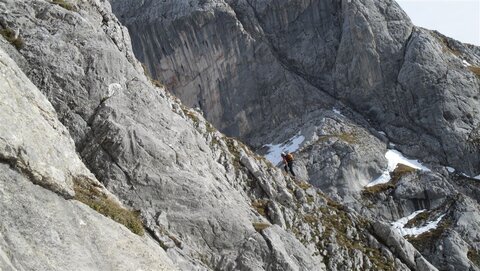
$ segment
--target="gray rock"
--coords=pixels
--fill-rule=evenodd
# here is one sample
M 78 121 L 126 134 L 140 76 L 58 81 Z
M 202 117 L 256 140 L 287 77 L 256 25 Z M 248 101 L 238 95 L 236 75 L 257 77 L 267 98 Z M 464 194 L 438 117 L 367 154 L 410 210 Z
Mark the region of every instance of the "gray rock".
M 281 208 L 278 204 L 273 201 L 270 201 L 268 204 L 268 212 L 269 216 L 274 224 L 279 225 L 282 229 L 286 229 L 287 227 Z
M 141 212 L 149 231 L 158 231 L 157 214 L 164 213 L 168 219 L 168 237 L 180 245 L 171 248 L 166 241 L 169 255 L 185 270 L 206 269 L 211 265 L 226 270 L 232 270 L 239 266 L 275 265 L 277 258 L 269 259 L 267 255 L 270 251 L 287 243 L 295 241 L 294 236 L 283 233 L 284 237 L 267 246 L 264 241 L 250 244 L 248 240 L 253 236 L 258 239 L 260 235 L 252 225 L 256 217 L 250 205 L 250 199 L 243 189 L 251 181 L 239 162 L 240 144 L 222 137 L 217 144 L 207 140 L 208 127 L 203 117 L 191 112 L 179 114 L 173 111 L 176 101 L 168 96 L 163 89 L 154 87 L 145 76 L 140 65 L 132 56 L 128 34 L 109 11 L 109 4 L 103 1 L 79 2 L 75 4 L 76 11 L 71 11 L 49 2 L 37 1 L 3 1 L 0 11 L 12 28 L 23 28 L 25 46 L 20 52 L 27 64 L 25 68 L 30 78 L 52 102 L 59 116 L 74 138 L 77 149 L 89 168 L 120 199 Z M 284 199 L 285 204 L 293 204 L 291 196 L 284 196 L 285 190 L 282 176 L 278 170 L 260 170 L 255 182 L 261 182 L 270 197 Z M 225 165 L 217 162 L 218 154 L 225 157 Z M 246 257 L 256 253 L 263 257 Z M 312 258 L 302 254 L 306 262 Z M 252 162 L 251 167 L 261 168 Z
M 373 225 L 373 229 L 375 233 L 378 237 L 384 243 L 397 255 L 400 260 L 410 268 L 414 270 L 438 270 L 431 265 L 426 264 L 427 260 L 420 260 L 417 258 L 423 258 L 419 252 L 409 243 L 397 232 L 391 228 L 388 224 L 378 222 Z M 417 267 L 417 261 L 421 265 Z M 421 269 L 426 267 L 431 269 Z
M 151 238 L 138 236 L 132 233 L 125 227 L 105 217 L 78 201 L 66 200 L 48 190 L 32 184 L 28 179 L 4 164 L 0 164 L 0 214 L 2 218 L 0 222 L 0 252 L 1 257 L 0 264 L 1 270 L 132 270 L 136 269 L 149 270 L 178 270 L 165 253 Z
M 21 32 L 26 46 L 18 52 L 2 40 L 0 46 L 10 52 L 31 80 L 52 103 L 58 115 L 49 114 L 67 127 L 83 160 L 100 181 L 125 203 L 140 211 L 145 227 L 159 243 L 136 237 L 139 254 L 134 256 L 147 267 L 156 261 L 156 253 L 165 256 L 158 244 L 165 246 L 169 258 L 182 270 L 317 270 L 343 270 L 357 267 L 378 269 L 373 253 L 381 252 L 388 266 L 399 270 L 433 268 L 405 239 L 382 227 L 377 230 L 385 247 L 368 233 L 368 223 L 351 210 L 319 195 L 319 199 L 302 205 L 289 191 L 299 189 L 299 185 L 250 151 L 246 146 L 221 134 L 207 122 L 199 111 L 228 133 L 242 136 L 255 146 L 285 141 L 300 131 L 307 138 L 295 158 L 301 180 L 309 180 L 336 198 L 360 204 L 358 196 L 366 183 L 384 170 L 386 162 L 383 156 L 388 138 L 394 140 L 404 152 L 434 161 L 458 163 L 466 148 L 465 139 L 473 124 L 456 121 L 455 131 L 439 134 L 445 123 L 437 115 L 425 117 L 422 112 L 404 114 L 406 109 L 424 105 L 424 101 L 416 100 L 406 107 L 399 97 L 389 100 L 383 98 L 404 93 L 396 79 L 400 70 L 407 75 L 412 65 L 403 60 L 416 60 L 414 39 L 419 45 L 433 43 L 426 50 L 438 49 L 429 32 L 419 31 L 406 43 L 412 28 L 397 5 L 390 1 L 353 0 L 349 2 L 295 1 L 144 1 L 140 8 L 132 2 L 116 1 L 130 9 L 123 19 L 142 28 L 133 34 L 146 38 L 140 51 L 147 55 L 161 55 L 160 64 L 151 59 L 147 66 L 190 105 L 200 105 L 200 110 L 187 109 L 161 87 L 154 87 L 132 54 L 129 35 L 111 12 L 107 1 L 82 1 L 74 3 L 76 12 L 42 0 L 1 0 L 0 5 L 1 23 Z M 382 210 L 397 219 L 419 193 L 431 181 L 434 206 L 440 206 L 442 198 L 457 191 L 442 177 L 432 173 L 420 178 L 402 178 L 396 196 L 383 195 L 391 205 Z M 435 258 L 430 250 L 423 252 L 431 263 L 440 266 L 475 267 L 464 258 L 467 248 L 475 246 L 475 220 L 465 218 L 470 211 L 475 213 L 476 203 L 466 201 L 451 215 L 471 231 L 454 228 L 459 238 L 443 238 L 451 257 Z M 251 205 L 253 198 L 270 201 L 268 218 L 258 215 Z M 17 266 L 8 254 L 8 248 L 22 245 L 19 241 L 0 248 L 0 263 L 8 267 Z M 54 251 L 40 260 L 39 265 L 66 254 Z M 55 143 L 38 148 L 47 159 Z M 11 224 L 31 222 L 6 213 Z M 439 125 L 427 133 L 422 128 L 428 120 Z M 476 51 L 461 47 L 472 63 Z M 67 206 L 62 211 L 66 220 L 75 210 Z M 460 168 L 475 168 L 474 152 L 470 161 Z M 122 261 L 120 252 L 104 267 Z M 404 141 L 419 134 L 426 134 L 412 144 Z M 380 136 L 371 125 L 385 129 L 387 136 Z M 39 128 L 36 116 L 28 131 Z M 65 153 L 75 154 L 71 140 Z M 65 203 L 64 199 L 46 190 L 41 190 Z M 101 263 L 108 254 L 99 256 L 93 263 Z M 143 30 L 158 34 L 154 41 Z M 36 107 L 29 104 L 21 109 L 29 112 Z M 472 109 L 475 104 L 468 96 L 466 103 Z M 422 86 L 422 97 L 432 90 Z M 92 225 L 104 228 L 102 221 L 94 221 Z M 328 136 L 326 142 L 315 142 L 322 136 Z M 130 239 L 121 235 L 114 243 Z M 67 189 L 56 189 L 68 198 Z M 455 62 L 457 57 L 449 56 L 446 60 Z M 461 113 L 453 110 L 447 118 Z M 14 184 L 7 184 L 11 189 L 20 189 Z M 149 28 L 145 23 L 160 22 Z M 156 247 L 145 254 L 151 243 Z M 405 95 L 412 94 L 414 89 L 408 88 Z M 335 104 L 342 112 L 331 110 Z M 60 185 L 67 179 L 58 178 Z M 309 188 L 310 197 L 316 190 Z
M 26 173 L 34 183 L 41 185 L 68 198 L 74 197 L 73 184 L 74 179 L 88 178 L 94 180 L 93 176 L 83 164 L 75 152 L 75 148 L 66 128 L 58 120 L 55 111 L 48 101 L 30 81 L 4 51 L 0 49 L 0 98 L 2 102 L 2 109 L 0 113 L 0 159 L 2 163 L 7 163 Z M 47 144 L 53 141 L 57 144 Z
M 345 103 L 374 123 L 408 155 L 455 166 L 471 174 L 480 172 L 479 150 L 473 147 L 479 122 L 478 114 L 478 92 L 480 81 L 470 70 L 461 64 L 464 59 L 480 66 L 479 48 L 467 46 L 430 31 L 414 27 L 408 17 L 393 0 L 314 1 L 294 0 L 280 2 L 269 0 L 253 1 L 249 0 L 171 1 L 144 1 L 141 5 L 125 0 L 111 0 L 115 12 L 130 30 L 135 53 L 154 77 L 162 81 L 189 106 L 199 106 L 211 122 L 229 135 L 239 136 L 258 147 L 266 143 L 265 136 L 283 122 L 300 118 L 319 108 L 330 109 L 334 104 Z
M 272 266 L 272 270 L 326 270 L 325 266 L 321 262 L 319 258 L 310 260 L 310 253 L 304 249 L 299 241 L 293 238 L 289 238 L 287 234 L 277 225 L 272 225 L 263 232 L 263 235 L 268 243 L 273 244 L 283 243 L 283 246 L 276 246 L 272 252 L 276 264 Z

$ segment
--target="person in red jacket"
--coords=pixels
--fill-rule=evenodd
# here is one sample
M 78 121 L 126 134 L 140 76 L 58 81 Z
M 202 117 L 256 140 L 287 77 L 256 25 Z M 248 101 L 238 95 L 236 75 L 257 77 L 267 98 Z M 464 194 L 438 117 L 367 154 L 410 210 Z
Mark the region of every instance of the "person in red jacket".
M 293 170 L 293 160 L 294 162 L 293 154 L 289 153 L 282 152 L 281 155 L 283 160 L 285 172 L 286 171 L 288 174 L 289 170 L 293 177 L 295 174 Z

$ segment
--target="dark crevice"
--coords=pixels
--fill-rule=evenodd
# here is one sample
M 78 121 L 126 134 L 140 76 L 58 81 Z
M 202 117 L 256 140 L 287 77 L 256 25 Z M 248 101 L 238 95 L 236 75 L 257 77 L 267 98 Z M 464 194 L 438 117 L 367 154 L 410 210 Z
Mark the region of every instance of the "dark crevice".
M 8 165 L 11 169 L 19 173 L 25 177 L 31 182 L 36 185 L 38 185 L 45 189 L 46 189 L 54 193 L 67 200 L 72 199 L 72 196 L 65 193 L 61 193 L 60 191 L 56 191 L 55 185 L 43 182 L 36 177 L 33 173 L 24 166 L 21 163 L 17 157 L 10 157 L 3 155 L 5 154 L 0 153 L 0 163 Z M 21 147 L 17 152 L 17 156 L 21 156 L 24 151 Z M 44 177 L 40 176 L 42 178 Z

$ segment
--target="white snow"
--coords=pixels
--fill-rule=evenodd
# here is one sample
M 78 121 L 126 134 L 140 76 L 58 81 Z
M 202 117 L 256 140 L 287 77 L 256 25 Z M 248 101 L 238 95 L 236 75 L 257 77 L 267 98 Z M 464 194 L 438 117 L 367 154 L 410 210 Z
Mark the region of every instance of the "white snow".
M 426 210 L 419 210 L 406 217 L 400 219 L 392 223 L 392 228 L 398 231 L 402 236 L 406 236 L 408 235 L 413 236 L 417 236 L 421 234 L 429 231 L 436 228 L 441 220 L 445 215 L 442 215 L 438 217 L 435 221 L 432 221 L 428 222 L 424 227 L 405 228 L 405 226 L 408 222 L 409 221 L 414 218 L 419 214 L 425 211 Z
M 390 176 L 390 172 L 387 170 L 383 172 L 381 176 L 372 181 L 366 185 L 366 187 L 370 187 L 376 185 L 384 183 L 388 183 L 389 182 L 391 178 Z
M 424 171 L 431 171 L 430 169 L 426 167 L 417 160 L 409 159 L 405 157 L 402 153 L 396 150 L 388 150 L 385 156 L 387 158 L 388 162 L 388 168 L 390 172 L 394 170 L 398 163 L 399 164 L 403 164 L 416 169 Z
M 452 167 L 447 166 L 446 168 L 449 173 L 451 173 L 455 172 L 455 169 Z
M 336 108 L 332 108 L 332 111 L 337 114 L 343 116 L 343 115 L 340 110 Z
M 410 159 L 406 158 L 403 154 L 396 150 L 388 150 L 385 155 L 388 161 L 388 165 L 387 169 L 383 172 L 381 176 L 372 181 L 365 186 L 370 187 L 379 184 L 386 183 L 390 181 L 390 172 L 393 172 L 398 164 L 403 164 L 412 168 L 424 171 L 432 171 L 423 165 L 417 160 Z
M 379 134 L 386 136 L 386 133 L 383 131 L 378 131 Z
M 265 154 L 266 159 L 270 161 L 273 165 L 277 165 L 278 163 L 282 161 L 281 154 L 283 152 L 293 152 L 297 151 L 305 139 L 305 137 L 299 133 L 298 134 L 286 141 L 280 144 L 272 145 L 274 144 L 267 144 L 263 146 L 269 148 L 266 155 Z
M 421 210 L 418 210 L 406 217 L 400 218 L 400 219 L 396 221 L 391 223 L 393 228 L 396 229 L 402 229 L 408 222 L 409 221 L 414 218 L 419 214 L 427 210 L 425 209 Z
M 469 67 L 472 66 L 470 63 L 465 60 L 462 60 L 462 62 L 465 67 Z
M 462 176 L 473 179 L 478 180 L 480 180 L 480 175 L 475 176 L 473 177 L 468 175 L 464 173 L 461 173 Z

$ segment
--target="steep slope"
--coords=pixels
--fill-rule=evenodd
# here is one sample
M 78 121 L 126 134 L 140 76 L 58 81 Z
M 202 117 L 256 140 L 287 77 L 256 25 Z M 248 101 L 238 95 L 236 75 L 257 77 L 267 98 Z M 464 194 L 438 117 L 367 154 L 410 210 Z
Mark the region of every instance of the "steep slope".
M 256 147 L 266 144 L 269 131 L 286 121 L 304 116 L 317 108 L 331 109 L 332 105 L 340 102 L 357 111 L 373 125 L 384 132 L 406 154 L 457 168 L 469 174 L 479 173 L 479 151 L 475 144 L 477 140 L 480 79 L 475 73 L 480 63 L 477 47 L 464 45 L 427 30 L 414 27 L 407 16 L 393 0 L 349 0 L 313 1 L 291 0 L 281 1 L 219 0 L 145 1 L 133 3 L 125 0 L 111 0 L 114 10 L 131 32 L 134 52 L 155 78 L 163 82 L 188 105 L 200 107 L 216 127 L 230 135 L 239 136 Z
M 14 250 L 13 256 L 22 259 L 32 255 L 15 248 L 24 241 L 19 236 L 41 248 L 43 235 L 33 236 L 34 231 L 24 227 L 36 222 L 45 225 L 50 221 L 69 226 L 64 231 L 74 229 L 73 224 L 83 226 L 79 218 L 92 227 L 94 248 L 82 250 L 96 259 L 84 263 L 91 269 L 143 268 L 147 270 L 174 269 L 163 252 L 182 270 L 379 270 L 436 270 L 411 245 L 399 250 L 403 244 L 401 237 L 386 244 L 375 235 L 388 227 L 372 227 L 372 223 L 331 200 L 306 183 L 297 183 L 237 141 L 221 134 L 197 112 L 183 106 L 161 88 L 154 87 L 132 55 L 128 34 L 110 11 L 108 1 L 85 1 L 72 4 L 39 0 L 1 0 L 2 26 L 20 33 L 24 46 L 15 48 L 2 39 L 1 47 L 11 55 L 33 83 L 51 102 L 58 115 L 48 108 L 54 124 L 60 126 L 56 117 L 66 126 L 83 161 L 102 183 L 125 204 L 140 212 L 147 235 L 141 240 L 123 228 L 121 233 L 111 232 L 120 226 L 76 202 L 65 204 L 64 199 L 27 182 L 7 168 L 2 176 L 2 200 L 8 224 L 0 229 L 9 229 L 15 240 L 2 242 L 2 251 Z M 28 270 L 43 269 L 71 269 L 84 266 L 65 256 L 78 252 L 77 247 L 64 248 L 54 232 L 45 238 L 52 247 L 47 256 L 38 258 L 38 265 L 23 266 Z M 19 193 L 19 200 L 32 207 L 41 200 L 48 200 L 53 206 L 43 211 L 56 212 L 57 220 L 46 220 L 53 214 L 19 215 L 9 211 L 25 206 L 6 199 L 13 193 Z M 118 237 L 118 249 L 129 249 L 123 242 L 131 240 L 133 249 L 138 246 L 138 255 L 125 256 L 110 249 L 117 243 L 109 243 L 101 235 L 106 233 Z M 52 139 L 43 147 L 61 151 L 66 149 L 77 159 L 70 139 L 68 144 L 58 139 Z M 17 266 L 6 251 L 0 254 L 2 267 Z M 73 240 L 84 239 L 86 232 L 62 232 L 59 237 L 76 236 Z M 68 183 L 68 166 L 58 181 Z M 41 170 L 55 164 L 45 158 Z M 20 135 L 31 136 L 34 132 L 17 130 Z M 88 183 L 101 187 L 92 176 Z M 66 259 L 65 264 L 50 260 L 61 258 Z M 7 114 L 1 123 L 11 123 Z M 18 178 L 18 183 L 8 182 L 8 178 Z M 36 122 L 43 123 L 40 118 L 34 118 L 32 128 Z M 18 192 L 21 183 L 25 183 L 24 191 Z M 143 253 L 144 249 L 152 246 L 152 251 Z M 124 259 L 132 265 L 120 265 Z M 33 105 L 26 105 L 24 110 L 30 110 Z M 75 190 L 76 198 L 83 190 Z
M 402 255 L 396 254 L 408 267 L 414 269 L 413 262 L 417 254 L 408 252 L 409 241 L 432 263 L 441 270 L 479 270 L 478 237 L 474 233 L 479 227 L 475 221 L 479 214 L 476 180 L 464 176 L 476 176 L 479 171 L 478 127 L 479 123 L 478 109 L 480 48 L 463 44 L 435 32 L 415 27 L 394 1 L 353 0 L 349 1 L 247 1 L 144 1 L 138 3 L 122 0 L 112 0 L 113 9 L 132 34 L 134 51 L 152 75 L 164 83 L 189 106 L 199 107 L 210 121 L 228 134 L 238 136 L 259 149 L 263 144 L 288 147 L 294 138 L 300 135 L 304 138 L 296 154 L 296 169 L 299 176 L 377 223 L 374 227 L 377 238 Z M 410 157 L 421 158 L 431 171 L 419 171 L 401 166 L 387 174 L 392 180 L 388 183 L 370 187 L 364 186 L 379 177 L 387 166 L 384 155 L 387 150 L 395 148 Z M 402 236 L 387 224 L 410 219 L 407 232 L 432 225 L 438 220 L 438 225 L 421 234 Z M 425 209 L 417 219 L 408 216 Z M 326 268 L 335 269 L 339 266 L 328 264 Z
M 50 103 L 30 81 L 1 48 L 0 51 L 0 217 L 0 270 L 90 270 L 94 268 L 105 270 L 130 270 L 137 268 L 148 270 L 172 270 L 176 269 L 166 254 L 151 238 L 137 236 L 121 225 L 99 214 L 89 207 L 71 198 L 78 195 L 74 185 L 92 185 L 98 194 L 105 193 L 113 203 L 118 201 L 100 184 L 85 166 L 75 152 L 74 144 L 66 128 L 58 121 L 56 113 Z

